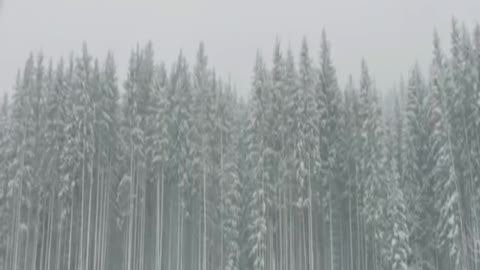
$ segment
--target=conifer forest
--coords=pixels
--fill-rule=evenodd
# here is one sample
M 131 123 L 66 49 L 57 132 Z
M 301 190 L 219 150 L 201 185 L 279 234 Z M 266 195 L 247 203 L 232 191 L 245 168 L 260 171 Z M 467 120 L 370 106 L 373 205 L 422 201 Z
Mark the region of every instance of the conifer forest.
M 298 51 L 291 50 L 286 42 L 272 40 L 271 62 L 260 51 L 252 64 L 249 97 L 238 95 L 235 85 L 215 72 L 208 60 L 207 44 L 199 43 L 195 61 L 189 64 L 181 51 L 172 66 L 166 66 L 152 43 L 141 44 L 131 50 L 128 70 L 117 70 L 113 54 L 93 56 L 84 42 L 80 50 L 54 62 L 41 53 L 31 53 L 18 73 L 14 89 L 2 99 L 0 113 L 0 270 L 405 270 L 480 270 L 480 73 L 480 25 L 469 28 L 453 19 L 448 40 L 441 40 L 432 28 L 430 65 L 427 71 L 414 64 L 394 90 L 378 88 L 365 60 L 358 64 L 360 77 L 338 82 L 331 46 L 325 31 L 319 31 L 320 40 L 310 43 L 304 38 Z

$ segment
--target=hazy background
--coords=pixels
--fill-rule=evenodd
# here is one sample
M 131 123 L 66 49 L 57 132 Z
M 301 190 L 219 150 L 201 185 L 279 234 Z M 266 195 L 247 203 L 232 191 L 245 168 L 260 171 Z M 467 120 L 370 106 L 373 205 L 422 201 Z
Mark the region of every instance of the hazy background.
M 241 94 L 246 95 L 249 91 L 255 51 L 260 49 L 269 62 L 276 36 L 280 38 L 284 47 L 291 45 L 297 52 L 303 35 L 308 38 L 312 55 L 317 61 L 321 29 L 325 28 L 333 47 L 333 56 L 342 87 L 349 73 L 358 74 L 360 59 L 365 57 L 380 88 L 390 89 L 417 59 L 425 70 L 430 60 L 433 27 L 439 30 L 445 50 L 449 42 L 450 23 L 452 15 L 471 26 L 480 19 L 480 0 L 351 0 L 319 1 L 245 0 L 239 1 L 217 0 L 173 0 L 169 1 L 125 0 L 0 0 L 0 93 L 12 90 L 17 70 L 22 67 L 30 51 L 43 51 L 46 56 L 56 60 L 61 56 L 68 56 L 71 51 L 80 52 L 82 41 L 86 41 L 92 54 L 103 58 L 109 48 L 114 52 L 121 81 L 125 76 L 130 51 L 138 42 L 142 45 L 149 40 L 153 41 L 157 60 L 166 60 L 167 65 L 171 65 L 181 48 L 192 66 L 199 41 L 204 40 L 210 62 L 222 77 L 231 79 Z

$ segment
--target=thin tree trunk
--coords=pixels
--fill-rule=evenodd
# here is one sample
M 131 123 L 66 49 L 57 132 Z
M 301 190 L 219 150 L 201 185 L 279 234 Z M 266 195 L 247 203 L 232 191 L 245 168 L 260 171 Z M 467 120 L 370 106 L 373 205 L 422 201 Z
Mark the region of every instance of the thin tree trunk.
M 39 233 L 40 215 L 41 199 L 39 199 L 40 201 L 40 205 L 37 205 L 37 208 L 35 216 L 35 220 L 33 226 L 33 252 L 30 265 L 31 265 L 31 269 L 34 270 L 37 268 L 37 263 L 38 241 Z
M 309 230 L 308 235 L 309 233 L 309 253 L 310 263 L 309 268 L 310 270 L 314 270 L 313 255 L 313 220 L 312 222 L 313 216 L 313 202 L 312 189 L 311 168 L 311 161 L 309 156 L 308 166 L 309 165 L 308 173 L 309 193 L 309 216 L 308 220 L 309 220 L 308 226 Z
M 99 232 L 99 217 L 102 207 L 102 205 L 100 199 L 100 195 L 102 192 L 102 186 L 100 183 L 100 169 L 101 165 L 100 158 L 99 159 L 100 154 L 97 154 L 97 169 L 96 186 L 95 217 L 94 233 L 93 248 L 93 269 L 96 270 L 98 266 L 99 244 L 98 238 Z
M 68 263 L 67 270 L 69 270 L 71 269 L 71 265 L 72 245 L 73 228 L 74 210 L 75 203 L 74 192 L 74 186 L 72 186 L 71 189 L 71 201 L 70 220 L 69 238 L 68 247 Z
M 172 247 L 173 227 L 172 223 L 173 219 L 172 214 L 174 205 L 172 204 L 174 203 L 170 203 L 169 216 L 169 231 L 170 231 L 168 239 L 168 255 L 169 253 L 168 260 L 168 270 L 172 270 L 172 262 L 171 264 L 172 258 Z
M 159 259 L 159 270 L 162 269 L 163 249 L 163 220 L 164 202 L 164 198 L 163 200 L 164 194 L 164 167 L 162 163 L 161 183 L 161 203 L 160 222 L 160 239 L 159 246 L 160 244 Z
M 203 163 L 203 227 L 203 258 L 203 270 L 207 270 L 207 224 L 206 203 L 206 169 L 205 158 L 206 160 L 205 151 L 205 139 L 203 134 L 202 139 L 202 153 L 203 159 L 202 157 Z
M 202 247 L 203 245 L 202 241 L 203 237 L 202 230 L 202 226 L 203 214 L 202 216 L 203 207 L 202 209 L 203 203 L 199 205 L 199 209 L 198 213 L 199 217 L 198 226 L 198 255 L 197 253 L 198 261 L 198 270 L 202 270 L 203 268 L 203 264 L 202 257 L 203 251 Z M 199 196 L 203 196 L 203 194 L 202 195 Z M 203 189 L 202 192 L 203 193 Z
M 221 130 L 220 147 L 220 232 L 221 230 L 220 241 L 220 270 L 223 270 L 223 264 L 224 258 L 223 260 L 224 252 L 224 234 L 223 213 L 224 210 L 223 205 L 223 184 L 224 186 L 223 179 L 223 133 Z
M 92 206 L 92 202 L 93 184 L 94 180 L 93 173 L 93 167 L 89 169 L 90 171 L 89 192 L 89 204 L 88 208 L 87 225 L 87 233 L 86 238 L 87 236 L 86 255 L 86 262 L 85 267 L 90 270 L 90 260 L 89 262 L 90 256 L 90 248 L 91 250 L 90 244 L 91 236 L 91 232 Z M 94 153 L 92 153 L 92 163 L 94 158 Z
M 62 247 L 61 249 L 62 243 L 62 227 L 63 221 L 60 217 L 60 221 L 58 225 L 58 233 L 56 249 L 57 248 L 56 260 L 56 264 L 55 268 L 56 270 L 60 270 L 61 255 Z
M 45 220 L 41 219 L 40 218 L 41 222 L 40 229 L 41 233 L 40 258 L 40 270 L 46 269 L 45 268 L 46 248 L 46 241 L 48 229 L 49 228 L 45 229 Z M 48 204 L 47 207 L 48 209 Z
M 31 221 L 30 221 L 32 213 L 32 206 L 28 206 L 27 219 L 27 223 L 26 236 L 25 245 L 24 264 L 23 268 L 26 269 L 28 269 L 28 265 L 29 245 L 29 238 L 30 232 L 29 234 L 30 229 L 30 225 Z
M 18 200 L 15 215 L 16 220 L 14 228 L 16 228 L 15 233 L 15 239 L 13 242 L 14 246 L 13 265 L 12 270 L 17 270 L 18 252 L 19 246 L 18 248 L 19 238 L 19 233 L 21 222 L 20 217 L 21 219 L 21 211 L 22 197 L 23 189 L 24 175 L 25 161 L 25 157 L 26 137 L 26 129 L 24 125 L 23 140 L 22 147 L 23 145 L 22 154 L 22 164 L 21 169 L 22 171 L 19 186 Z
M 178 222 L 177 237 L 177 259 L 176 266 L 177 270 L 180 270 L 180 266 L 181 256 L 180 257 L 181 251 L 181 235 L 182 231 L 181 224 L 181 214 L 182 216 L 181 208 L 182 210 L 181 203 L 181 193 L 180 186 L 178 186 L 177 189 L 177 208 L 178 213 L 177 217 Z
M 140 268 L 138 269 L 144 269 L 145 258 L 144 254 L 145 244 L 145 226 L 146 220 L 145 216 L 146 206 L 146 198 L 147 200 L 146 191 L 146 181 L 145 177 L 143 177 L 142 186 L 143 186 L 143 190 L 141 206 L 142 206 L 141 215 L 141 227 L 140 229 L 141 233 L 140 244 L 141 242 L 140 249 Z
M 350 270 L 353 270 L 354 261 L 353 260 L 353 239 L 352 220 L 352 199 L 351 197 L 353 196 L 352 191 L 350 191 L 348 196 L 349 202 L 348 200 L 349 212 L 349 231 L 350 249 Z
M 51 255 L 52 249 L 54 221 L 55 217 L 55 200 L 56 196 L 55 191 L 55 187 L 53 187 L 53 193 L 50 199 L 50 205 L 48 213 L 48 230 L 47 234 L 48 236 L 47 240 L 46 267 L 49 270 L 51 269 L 51 261 L 52 257 Z
M 5 252 L 5 255 L 3 263 L 3 269 L 8 269 L 8 262 L 9 252 L 7 247 L 7 249 Z M 7 235 L 7 241 L 6 239 L 7 245 L 7 246 L 8 248 L 10 246 L 10 242 L 11 236 L 9 235 Z
M 156 232 L 155 259 L 155 270 L 160 270 L 160 261 L 159 263 L 160 257 L 160 236 L 161 232 L 159 228 L 160 226 L 160 187 L 161 183 L 159 182 L 162 180 L 158 180 L 156 186 L 157 184 L 156 197 L 156 227 L 155 234 Z
M 100 267 L 101 270 L 105 270 L 106 266 L 107 248 L 107 246 L 109 238 L 109 225 L 108 227 L 109 221 L 109 215 L 108 215 L 110 207 L 110 187 L 108 174 L 108 172 L 106 177 L 105 175 L 105 169 L 103 169 L 102 172 L 102 182 L 103 180 L 105 186 L 104 189 L 103 204 L 102 227 L 102 247 Z
M 83 121 L 82 146 L 82 185 L 81 190 L 82 188 L 81 201 L 81 207 L 80 228 L 80 237 L 79 258 L 78 257 L 79 261 L 80 270 L 83 270 L 83 248 L 84 237 L 83 233 L 84 229 L 83 230 L 84 224 L 84 217 L 85 197 L 85 193 L 86 171 L 85 173 L 86 167 L 86 158 L 85 147 L 86 141 L 85 143 L 86 129 L 85 116 L 84 114 Z
M 134 185 L 133 163 L 133 144 L 131 136 L 130 137 L 130 145 L 131 149 L 130 162 L 130 173 L 131 179 L 130 177 L 129 200 L 129 214 L 128 233 L 127 256 L 127 270 L 131 270 L 132 266 L 132 252 L 133 236 L 133 232 L 134 210 L 134 189 L 135 183 Z

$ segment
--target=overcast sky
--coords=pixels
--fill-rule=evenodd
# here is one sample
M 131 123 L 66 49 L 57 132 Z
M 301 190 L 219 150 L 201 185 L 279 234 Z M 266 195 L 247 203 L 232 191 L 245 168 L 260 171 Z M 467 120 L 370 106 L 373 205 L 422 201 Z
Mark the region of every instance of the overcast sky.
M 125 76 L 130 49 L 149 40 L 153 41 L 157 60 L 163 60 L 170 66 L 182 48 L 192 67 L 196 50 L 200 41 L 205 43 L 210 63 L 222 77 L 231 79 L 242 94 L 248 94 L 256 49 L 260 49 L 270 63 L 275 37 L 279 36 L 285 48 L 290 44 L 297 52 L 303 35 L 307 37 L 313 57 L 317 60 L 321 29 L 325 28 L 332 45 L 334 61 L 342 87 L 349 73 L 358 74 L 361 58 L 365 58 L 380 88 L 391 88 L 401 75 L 406 73 L 417 59 L 424 70 L 430 61 L 432 32 L 435 26 L 440 33 L 444 47 L 448 45 L 451 17 L 456 17 L 471 27 L 480 20 L 480 0 L 316 0 L 309 1 L 301 0 L 290 1 L 274 0 L 239 0 L 235 1 L 221 0 L 151 0 L 0 0 L 0 91 L 11 91 L 17 70 L 22 67 L 30 51 L 43 51 L 45 55 L 56 60 L 61 56 L 68 56 L 71 51 L 80 52 L 82 41 L 86 41 L 92 54 L 103 59 L 108 49 L 114 52 L 118 66 L 118 72 L 122 80 Z

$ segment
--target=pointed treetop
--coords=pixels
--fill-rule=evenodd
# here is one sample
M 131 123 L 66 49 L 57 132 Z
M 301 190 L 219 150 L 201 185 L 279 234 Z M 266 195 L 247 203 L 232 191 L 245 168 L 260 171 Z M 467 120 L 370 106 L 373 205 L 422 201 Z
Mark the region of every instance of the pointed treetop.
M 60 58 L 59 62 L 58 62 L 56 67 L 55 76 L 57 81 L 61 81 L 64 80 L 64 62 L 63 58 Z
M 86 42 L 83 42 L 82 45 L 82 60 L 84 63 L 88 63 L 90 62 L 90 58 L 91 58 L 89 54 L 88 48 Z
M 284 68 L 285 68 L 284 64 L 284 60 L 282 54 L 280 42 L 278 38 L 277 39 L 275 45 L 273 57 L 272 78 L 273 79 L 275 83 L 280 83 L 284 75 Z M 279 89 L 276 86 L 277 90 Z
M 5 93 L 3 97 L 1 109 L 1 117 L 8 117 L 8 110 L 9 98 L 8 93 Z
M 204 41 L 200 42 L 197 52 L 197 65 L 201 66 L 205 66 L 205 68 L 208 64 L 208 58 L 206 54 L 205 46 L 203 42 Z
M 108 77 L 114 77 L 116 73 L 116 65 L 113 53 L 110 51 L 108 51 L 105 61 L 104 71 Z
M 440 46 L 440 39 L 437 29 L 434 29 L 433 34 L 433 42 L 434 48 L 439 48 Z
M 266 77 L 266 69 L 264 61 L 262 55 L 258 49 L 257 52 L 255 60 L 253 76 L 252 83 L 252 98 L 262 99 L 263 95 L 266 93 L 262 90 L 264 90 Z
M 18 69 L 16 75 L 16 81 L 15 85 L 14 90 L 18 91 L 21 90 L 22 78 L 22 74 L 20 69 Z
M 49 58 L 48 62 L 47 71 L 50 77 L 51 74 L 53 74 L 53 62 L 52 58 Z
M 293 53 L 291 46 L 289 46 L 287 50 L 286 62 L 287 70 L 294 71 L 295 71 L 295 61 Z
M 311 58 L 310 58 L 308 46 L 306 38 L 304 36 L 302 43 L 301 51 L 300 56 L 299 72 L 301 77 L 300 78 L 303 85 L 309 86 L 313 85 L 313 77 L 312 62 Z
M 302 41 L 301 50 L 301 60 L 300 58 L 301 63 L 307 64 L 310 65 L 310 58 L 308 44 L 306 37 L 303 37 Z
M 275 43 L 274 53 L 273 58 L 274 65 L 277 64 L 279 64 L 282 60 L 281 43 L 279 38 L 277 36 Z
M 180 48 L 179 53 L 177 59 L 177 66 L 184 66 L 182 65 L 186 64 L 186 59 L 183 53 L 183 50 L 181 49 Z
M 151 40 L 149 40 L 146 45 L 145 48 L 145 52 L 152 53 L 152 55 L 154 50 L 153 48 L 153 44 Z
M 259 75 L 263 74 L 264 70 L 266 69 L 262 54 L 261 54 L 260 50 L 257 50 L 255 61 L 254 69 L 254 73 Z
M 323 58 L 326 60 L 330 61 L 330 43 L 327 37 L 327 35 L 325 29 L 322 29 L 322 33 L 321 48 L 322 60 Z
M 361 64 L 361 89 L 366 90 L 370 89 L 371 83 L 372 83 L 371 80 L 367 64 L 365 60 L 366 59 L 362 59 Z
M 322 33 L 321 49 L 320 56 L 321 79 L 325 85 L 331 85 L 328 87 L 333 87 L 332 89 L 338 89 L 336 74 L 336 72 L 332 62 L 330 48 L 330 43 L 327 38 L 325 30 L 323 30 Z
M 452 33 L 451 33 L 452 35 L 460 33 L 459 32 L 458 25 L 458 21 L 454 15 L 451 19 L 451 23 Z
M 408 92 L 409 92 L 408 96 L 410 96 L 412 92 L 415 93 L 416 96 L 420 94 L 423 95 L 424 88 L 423 83 L 423 79 L 420 67 L 417 61 L 416 61 L 410 71 L 408 85 Z M 407 97 L 410 98 L 412 97 Z
M 443 57 L 444 59 L 443 53 L 441 48 L 440 39 L 437 31 L 435 29 L 434 33 L 433 42 L 433 57 L 432 64 L 435 66 L 443 66 Z
M 452 27 L 451 32 L 451 45 L 452 45 L 451 49 L 451 53 L 454 58 L 455 59 L 459 59 L 460 55 L 461 38 L 460 33 L 461 32 L 458 26 L 457 20 L 454 18 L 452 18 L 452 24 L 451 22 Z
M 150 76 L 153 69 L 154 63 L 154 50 L 153 45 L 151 41 L 149 41 L 142 51 L 141 54 L 141 60 L 142 62 L 141 67 L 144 69 L 146 69 L 146 71 L 144 75 L 150 74 Z
M 462 55 L 465 61 L 472 61 L 472 48 L 473 50 L 472 44 L 472 40 L 470 36 L 470 33 L 467 28 L 465 24 L 462 24 L 461 35 L 461 39 Z
M 82 44 L 82 53 L 85 54 L 83 55 L 88 54 L 88 47 L 86 41 L 83 41 Z
M 34 74 L 34 58 L 33 53 L 30 53 L 30 54 L 26 62 L 25 67 L 23 73 L 23 81 L 24 85 L 28 85 L 28 84 L 33 76 Z M 17 78 L 20 78 L 20 76 L 17 76 Z
M 377 95 L 374 84 L 375 84 L 374 81 L 370 75 L 366 61 L 362 58 L 361 67 L 360 90 L 360 93 L 364 95 L 367 99 L 372 100 L 375 102 L 377 101 L 379 97 Z
M 49 58 L 47 69 L 46 77 L 47 81 L 47 83 L 53 83 L 54 79 L 54 73 L 53 62 L 51 58 Z M 42 68 L 40 64 L 38 67 L 38 72 L 37 77 L 38 75 L 40 79 L 43 74 L 42 73 L 43 71 L 41 70 Z
M 205 47 L 202 41 L 199 45 L 197 52 L 196 58 L 196 62 L 194 68 L 194 83 L 198 89 L 197 90 L 203 91 L 207 90 L 208 78 L 209 74 L 208 69 L 208 58 L 205 51 Z

